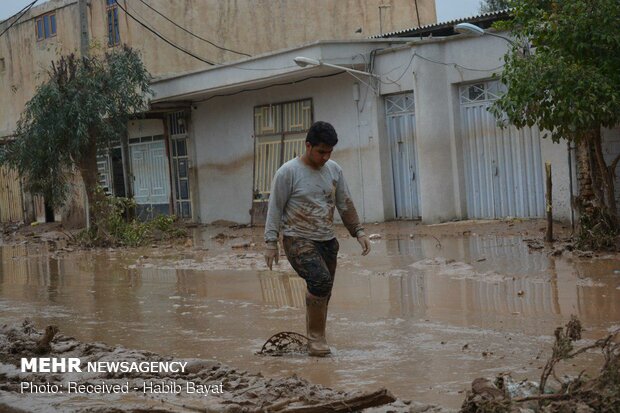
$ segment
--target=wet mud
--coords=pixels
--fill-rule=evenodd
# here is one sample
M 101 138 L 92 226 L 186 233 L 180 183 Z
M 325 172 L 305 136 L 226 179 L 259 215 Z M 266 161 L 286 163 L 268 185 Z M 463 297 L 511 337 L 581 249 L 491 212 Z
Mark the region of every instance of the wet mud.
M 226 366 L 216 361 L 195 359 L 175 360 L 174 371 L 154 372 L 156 367 L 173 360 L 150 352 L 133 350 L 117 346 L 113 347 L 98 343 L 82 343 L 72 337 L 57 335 L 45 353 L 36 350 L 48 331 L 57 329 L 50 327 L 42 334 L 28 320 L 19 325 L 0 327 L 0 376 L 2 380 L 0 387 L 0 410 L 5 411 L 12 407 L 25 411 L 86 412 L 187 412 L 192 411 L 215 412 L 275 412 L 329 403 L 336 405 L 342 400 L 350 400 L 361 395 L 336 391 L 319 385 L 314 385 L 295 376 L 283 378 L 265 378 L 259 374 L 252 374 Z M 20 364 L 20 359 L 43 355 L 57 359 L 78 358 L 82 370 L 50 374 L 42 373 L 24 372 Z M 130 366 L 124 371 L 85 371 L 89 363 L 107 363 L 120 361 L 136 366 L 133 370 Z M 395 400 L 390 393 L 382 390 L 374 405 L 382 405 Z
M 210 359 L 266 377 L 285 378 L 295 374 L 309 382 L 343 391 L 372 391 L 384 386 L 402 400 L 436 404 L 456 410 L 474 379 L 509 372 L 516 381 L 526 378 L 537 380 L 550 352 L 554 329 L 576 315 L 585 326 L 582 343 L 592 342 L 620 325 L 620 262 L 616 256 L 581 257 L 568 251 L 553 254 L 554 248 L 530 249 L 524 240 L 542 236 L 542 221 L 452 223 L 429 227 L 406 222 L 366 226 L 366 232 L 381 235 L 372 241 L 373 252 L 362 258 L 358 243 L 339 226 L 340 251 L 327 324 L 327 337 L 333 353 L 329 359 L 310 359 L 300 354 L 269 359 L 255 354 L 270 336 L 280 331 L 305 332 L 304 285 L 283 256 L 272 272 L 266 268 L 260 249 L 262 237 L 261 229 L 211 227 L 195 229 L 191 244 L 162 246 L 129 250 L 71 251 L 46 243 L 2 246 L 0 278 L 0 309 L 2 323 L 20 323 L 26 315 L 38 326 L 57 325 L 62 333 L 84 342 L 99 342 L 157 353 L 170 357 Z M 566 367 L 566 375 L 595 369 L 596 355 L 585 355 L 584 359 Z M 246 248 L 231 248 L 240 242 Z

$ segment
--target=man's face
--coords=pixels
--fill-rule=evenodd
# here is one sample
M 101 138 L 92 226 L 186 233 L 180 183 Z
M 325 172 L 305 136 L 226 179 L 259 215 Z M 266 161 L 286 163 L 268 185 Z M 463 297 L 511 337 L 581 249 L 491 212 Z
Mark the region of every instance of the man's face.
M 307 159 L 311 165 L 317 168 L 321 168 L 330 158 L 334 147 L 323 143 L 313 146 L 309 142 L 305 142 L 306 148 Z

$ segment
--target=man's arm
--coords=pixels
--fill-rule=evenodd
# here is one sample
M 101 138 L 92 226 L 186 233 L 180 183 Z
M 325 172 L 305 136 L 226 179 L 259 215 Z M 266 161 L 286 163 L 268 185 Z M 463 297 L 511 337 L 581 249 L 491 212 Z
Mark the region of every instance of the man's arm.
M 266 263 L 271 271 L 273 262 L 278 263 L 279 254 L 278 245 L 278 241 L 281 221 L 285 206 L 288 201 L 291 191 L 291 176 L 288 172 L 281 169 L 276 172 L 273 180 L 268 205 L 264 236 L 266 244 L 264 254 Z
M 291 193 L 291 185 L 292 179 L 291 174 L 287 171 L 279 169 L 276 173 L 273 179 L 268 204 L 268 208 L 265 227 L 265 233 L 264 237 L 266 242 L 276 242 L 278 239 L 283 212 Z
M 336 191 L 336 206 L 342 219 L 343 223 L 351 235 L 357 239 L 363 250 L 361 255 L 367 255 L 370 251 L 370 242 L 366 236 L 350 194 L 350 193 L 347 185 L 341 170 L 337 184 Z

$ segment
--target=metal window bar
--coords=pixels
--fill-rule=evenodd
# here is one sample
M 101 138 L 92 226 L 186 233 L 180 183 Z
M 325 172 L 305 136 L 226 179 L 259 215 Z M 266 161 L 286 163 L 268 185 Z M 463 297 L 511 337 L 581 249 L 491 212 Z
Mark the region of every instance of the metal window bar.
M 115 2 L 107 3 L 107 10 L 108 42 L 108 46 L 111 47 L 120 44 L 120 31 L 118 17 L 118 8 Z
M 192 217 L 190 184 L 189 171 L 189 152 L 188 154 L 189 139 L 186 126 L 185 113 L 182 111 L 172 113 L 168 114 L 168 129 L 170 137 L 170 144 L 171 148 L 170 152 L 172 159 L 175 215 L 181 218 L 188 219 Z
M 105 195 L 112 195 L 113 193 L 112 181 L 111 172 L 111 160 L 109 154 L 103 155 L 97 155 L 97 160 L 98 182 L 104 191 Z

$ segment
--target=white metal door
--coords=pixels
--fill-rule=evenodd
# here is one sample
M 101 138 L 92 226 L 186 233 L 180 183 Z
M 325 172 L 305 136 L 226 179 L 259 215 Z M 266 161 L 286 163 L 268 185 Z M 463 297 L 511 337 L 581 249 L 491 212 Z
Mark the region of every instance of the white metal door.
M 418 176 L 416 153 L 414 99 L 412 92 L 397 95 L 387 96 L 385 100 L 388 136 L 389 141 L 393 176 L 395 208 L 395 218 L 410 219 L 419 218 L 420 214 L 419 208 L 417 174 Z
M 503 129 L 498 127 L 496 119 L 487 109 L 498 96 L 500 86 L 496 80 L 464 86 L 460 88 L 461 112 L 461 129 L 467 197 L 468 218 L 539 217 L 544 216 L 544 187 L 540 143 L 540 132 L 537 127 L 518 129 L 513 126 Z
M 130 145 L 132 165 L 132 170 L 134 177 L 134 197 L 137 204 L 168 204 L 170 195 L 169 170 L 163 139 L 150 142 L 139 143 Z

